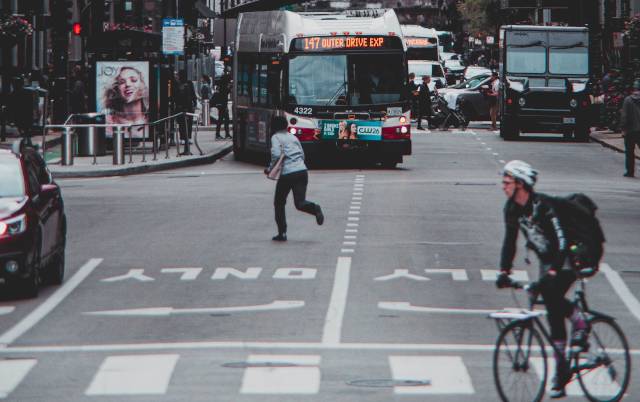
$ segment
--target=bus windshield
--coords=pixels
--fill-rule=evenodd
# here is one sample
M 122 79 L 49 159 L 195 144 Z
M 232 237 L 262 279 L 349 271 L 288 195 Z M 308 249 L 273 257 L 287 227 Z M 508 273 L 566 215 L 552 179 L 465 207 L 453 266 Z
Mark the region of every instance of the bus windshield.
M 401 101 L 404 83 L 403 58 L 402 54 L 386 54 L 382 55 L 368 54 L 323 54 L 321 55 L 307 55 L 291 56 L 289 66 L 288 100 L 290 104 L 323 106 L 385 104 Z
M 546 49 L 541 46 L 519 47 L 514 47 L 507 48 L 507 62 L 506 71 L 509 73 L 545 73 L 546 69 Z
M 552 48 L 549 49 L 549 72 L 552 74 L 588 74 L 588 50 L 586 47 L 564 48 Z

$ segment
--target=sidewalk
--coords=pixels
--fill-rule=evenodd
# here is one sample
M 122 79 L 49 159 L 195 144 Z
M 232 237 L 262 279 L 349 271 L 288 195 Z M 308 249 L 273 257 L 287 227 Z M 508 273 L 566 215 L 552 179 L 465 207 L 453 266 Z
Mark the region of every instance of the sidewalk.
M 591 131 L 590 136 L 592 141 L 599 143 L 605 147 L 624 153 L 625 151 L 624 139 L 621 132 L 614 132 L 610 130 L 594 130 L 596 131 Z M 640 154 L 636 153 L 636 159 L 640 159 Z
M 45 141 L 45 158 L 49 168 L 55 178 L 105 177 L 137 174 L 212 163 L 232 151 L 232 140 L 215 140 L 215 127 L 202 127 L 198 128 L 197 142 L 202 151 L 202 155 L 196 146 L 194 137 L 190 146 L 191 155 L 176 155 L 184 150 L 184 145 L 180 145 L 179 152 L 175 146 L 169 146 L 168 158 L 165 148 L 158 150 L 154 161 L 150 141 L 146 145 L 143 156 L 143 146 L 132 146 L 131 156 L 129 150 L 129 143 L 125 139 L 124 165 L 113 165 L 113 154 L 109 152 L 103 156 L 97 156 L 95 165 L 93 156 L 75 156 L 71 166 L 61 166 L 61 133 L 47 135 Z M 10 148 L 12 143 L 19 140 L 15 132 L 9 131 L 5 142 L 0 143 L 1 148 Z M 32 143 L 42 146 L 42 136 L 32 137 Z M 193 133 L 195 137 L 195 126 Z

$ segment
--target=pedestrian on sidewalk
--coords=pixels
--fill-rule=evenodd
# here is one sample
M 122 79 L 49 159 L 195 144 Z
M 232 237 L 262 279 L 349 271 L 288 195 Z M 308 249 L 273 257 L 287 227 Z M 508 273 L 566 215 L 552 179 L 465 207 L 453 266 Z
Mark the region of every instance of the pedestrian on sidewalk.
M 284 152 L 282 171 L 276 185 L 274 201 L 275 219 L 279 233 L 271 239 L 275 241 L 287 241 L 287 226 L 285 212 L 285 205 L 289 192 L 293 191 L 294 205 L 298 210 L 315 216 L 318 225 L 323 225 L 324 217 L 320 206 L 306 199 L 306 194 L 308 182 L 308 175 L 307 168 L 304 162 L 304 151 L 297 137 L 287 131 L 288 122 L 284 116 L 273 116 L 271 123 L 271 163 L 264 171 L 265 175 L 269 173 Z
M 82 67 L 78 65 L 76 65 L 73 70 L 73 74 L 70 97 L 70 101 L 71 113 L 76 114 L 82 114 L 88 112 L 88 101 L 85 83 L 86 79 L 84 75 Z
M 622 133 L 624 137 L 625 151 L 625 163 L 626 171 L 624 177 L 635 177 L 635 150 L 636 146 L 640 146 L 640 79 L 634 82 L 632 94 L 628 96 L 624 99 L 621 111 L 621 123 Z
M 431 129 L 432 127 L 431 121 L 432 109 L 431 92 L 429 86 L 431 79 L 431 75 L 422 75 L 422 83 L 418 87 L 418 105 L 417 128 L 419 130 L 424 130 L 422 126 L 422 121 L 423 117 L 427 120 L 428 128 Z
M 200 93 L 202 105 L 204 105 L 204 101 L 210 102 L 212 96 L 211 83 L 211 79 L 207 74 L 203 74 L 201 80 L 202 80 L 202 84 L 200 89 Z M 210 116 L 205 116 L 204 124 L 208 126 L 210 125 Z
M 225 134 L 225 138 L 230 139 L 232 138 L 230 134 L 229 126 L 228 98 L 230 90 L 230 78 L 229 71 L 226 69 L 219 82 L 217 91 L 213 99 L 218 112 L 218 117 L 216 129 L 216 139 L 223 139 L 220 135 L 220 130 L 224 120 Z
M 179 82 L 174 95 L 175 112 L 179 113 L 183 112 L 188 113 L 194 113 L 197 102 L 197 99 L 194 87 L 192 82 L 188 80 L 187 75 L 185 71 L 180 71 L 179 76 Z M 186 142 L 191 139 L 192 125 L 193 120 L 191 116 L 186 116 L 176 119 L 179 125 L 180 139 Z

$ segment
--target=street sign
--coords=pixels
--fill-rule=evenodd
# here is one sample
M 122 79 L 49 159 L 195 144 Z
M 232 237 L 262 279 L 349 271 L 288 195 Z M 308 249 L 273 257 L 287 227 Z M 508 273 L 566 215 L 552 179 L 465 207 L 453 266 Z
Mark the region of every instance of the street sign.
M 162 30 L 162 45 L 163 53 L 167 55 L 184 55 L 184 36 L 185 32 L 184 21 L 183 19 L 165 18 L 162 21 L 163 25 Z
M 486 44 L 494 44 L 494 37 L 492 36 L 487 36 L 486 39 Z

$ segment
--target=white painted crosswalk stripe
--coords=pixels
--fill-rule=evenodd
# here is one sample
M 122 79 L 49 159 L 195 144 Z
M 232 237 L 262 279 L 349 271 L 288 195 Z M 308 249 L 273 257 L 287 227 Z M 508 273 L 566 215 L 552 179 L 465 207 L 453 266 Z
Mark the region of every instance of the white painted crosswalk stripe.
M 90 395 L 158 395 L 165 394 L 174 369 L 179 357 L 177 354 L 159 354 L 155 355 L 133 355 L 111 356 L 105 359 L 94 377 L 85 394 Z
M 270 363 L 264 367 L 250 367 L 245 369 L 240 392 L 244 394 L 315 394 L 319 392 L 321 376 L 319 367 L 320 361 L 320 355 L 250 355 L 246 363 Z M 279 368 L 278 364 L 284 365 Z
M 0 360 L 0 399 L 6 398 L 21 382 L 24 378 L 35 365 L 37 361 L 34 359 L 16 359 L 14 360 Z
M 393 379 L 397 381 L 405 380 L 420 381 L 428 381 L 430 385 L 420 386 L 395 386 L 393 391 L 397 394 L 472 394 L 475 392 L 468 372 L 460 356 L 389 356 L 389 361 L 391 368 Z
M 588 373 L 584 373 L 583 379 L 587 385 L 589 390 L 597 390 L 596 394 L 600 396 L 608 396 L 615 395 L 620 386 L 616 382 L 603 382 L 602 378 L 598 378 L 603 374 L 601 370 L 596 370 Z M 584 394 L 577 379 L 566 386 L 565 390 L 568 396 L 583 396 Z M 548 374 L 547 391 L 551 390 L 552 382 L 550 381 L 555 375 L 555 362 L 552 357 L 548 357 L 547 362 Z M 532 363 L 536 372 L 540 378 L 542 375 L 543 369 L 542 358 L 532 358 Z

